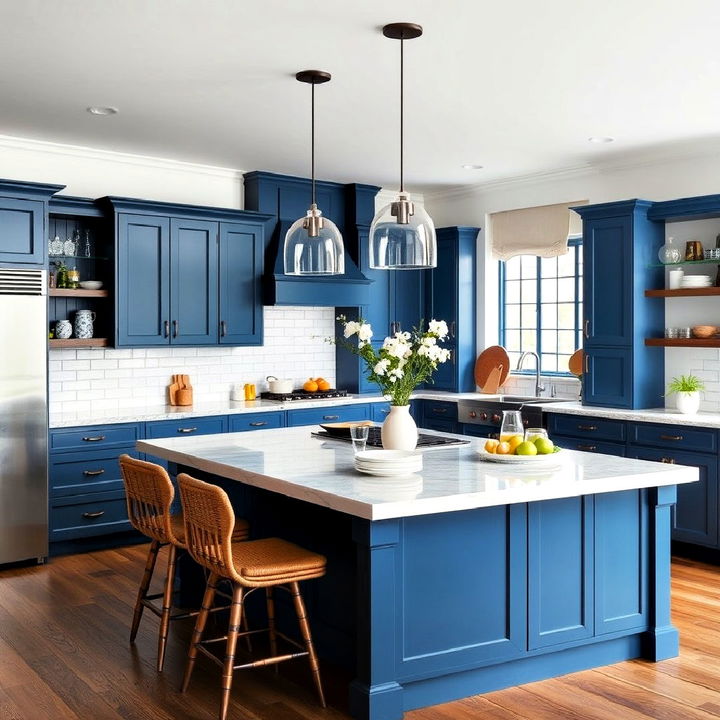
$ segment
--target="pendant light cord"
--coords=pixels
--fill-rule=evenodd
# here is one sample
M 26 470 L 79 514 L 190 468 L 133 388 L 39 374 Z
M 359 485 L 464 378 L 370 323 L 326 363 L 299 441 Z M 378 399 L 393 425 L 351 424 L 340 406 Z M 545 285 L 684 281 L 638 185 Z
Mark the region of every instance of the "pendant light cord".
M 400 43 L 400 129 L 400 192 L 404 192 L 404 38 L 401 38 Z
M 311 167 L 312 189 L 312 204 L 316 205 L 315 174 L 315 83 L 312 83 L 311 99 Z

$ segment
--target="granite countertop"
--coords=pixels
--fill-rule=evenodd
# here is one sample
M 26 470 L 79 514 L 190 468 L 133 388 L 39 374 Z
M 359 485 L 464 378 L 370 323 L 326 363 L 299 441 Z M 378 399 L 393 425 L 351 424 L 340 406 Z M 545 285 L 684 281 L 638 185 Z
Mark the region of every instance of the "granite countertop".
M 469 445 L 423 449 L 423 471 L 401 478 L 392 478 L 363 475 L 354 469 L 352 446 L 346 442 L 316 438 L 310 433 L 317 428 L 310 426 L 168 439 L 137 441 L 138 450 L 173 462 L 370 520 L 380 520 L 641 488 L 679 484 L 696 481 L 700 475 L 697 468 L 565 450 L 553 457 L 550 465 L 509 465 L 482 461 L 477 452 L 485 440 L 472 440 Z

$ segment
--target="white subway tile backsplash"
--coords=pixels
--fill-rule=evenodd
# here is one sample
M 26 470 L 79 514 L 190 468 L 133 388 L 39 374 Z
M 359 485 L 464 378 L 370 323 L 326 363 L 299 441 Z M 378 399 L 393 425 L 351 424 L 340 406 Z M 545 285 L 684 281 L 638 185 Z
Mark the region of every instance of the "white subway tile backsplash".
M 137 408 L 165 402 L 172 373 L 184 373 L 190 375 L 196 401 L 205 402 L 228 400 L 232 384 L 254 382 L 259 392 L 266 389 L 265 377 L 270 374 L 294 379 L 298 387 L 309 377 L 322 376 L 335 384 L 335 347 L 323 340 L 334 334 L 334 308 L 265 307 L 265 345 L 260 347 L 230 347 L 111 349 L 51 350 L 49 365 L 51 414 L 86 412 L 90 420 L 94 411 Z

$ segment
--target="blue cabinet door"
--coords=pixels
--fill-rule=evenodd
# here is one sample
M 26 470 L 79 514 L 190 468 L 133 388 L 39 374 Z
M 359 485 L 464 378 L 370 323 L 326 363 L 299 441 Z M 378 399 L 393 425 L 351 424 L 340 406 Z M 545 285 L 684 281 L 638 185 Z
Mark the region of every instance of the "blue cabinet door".
M 605 406 L 623 408 L 633 408 L 633 351 L 631 347 L 602 347 L 587 345 L 585 349 L 585 359 L 587 370 L 583 376 L 583 404 L 591 406 Z
M 262 279 L 264 244 L 262 227 L 258 225 L 231 223 L 221 223 L 219 233 L 219 344 L 236 345 L 261 345 L 263 341 Z
M 0 263 L 7 264 L 43 264 L 45 259 L 44 220 L 44 202 L 36 200 L 30 200 L 0 197 Z
M 583 309 L 586 331 L 585 348 L 597 345 L 632 346 L 632 295 L 633 289 L 632 214 L 627 214 L 623 216 L 585 219 L 583 231 L 583 278 L 584 286 Z
M 675 510 L 675 524 L 672 534 L 674 540 L 718 548 L 718 456 L 701 453 L 677 451 L 673 448 L 659 449 L 640 447 L 631 447 L 629 455 L 641 459 L 697 467 L 700 472 L 700 478 L 698 482 L 677 485 L 677 504 Z
M 409 331 L 418 326 L 421 320 L 425 319 L 425 305 L 424 301 L 425 289 L 425 270 L 393 270 L 385 272 L 391 273 L 391 295 L 393 302 L 390 321 L 397 324 L 396 330 Z
M 168 218 L 120 213 L 117 218 L 117 261 L 116 346 L 120 347 L 169 345 L 170 325 L 170 222 Z
M 171 299 L 170 305 L 171 327 L 171 344 L 192 346 L 218 344 L 218 223 L 210 221 L 172 219 L 170 226 L 170 277 Z

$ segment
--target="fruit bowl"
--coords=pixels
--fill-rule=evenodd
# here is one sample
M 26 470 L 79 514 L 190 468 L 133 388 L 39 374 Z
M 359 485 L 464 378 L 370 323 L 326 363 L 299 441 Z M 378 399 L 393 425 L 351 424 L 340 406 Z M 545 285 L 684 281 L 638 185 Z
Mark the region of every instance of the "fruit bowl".
M 547 464 L 558 464 L 563 458 L 562 450 L 556 447 L 554 452 L 546 454 L 530 455 L 497 454 L 488 452 L 482 448 L 478 448 L 476 452 L 480 456 L 480 460 L 505 464 L 523 464 L 527 465 L 536 464 L 540 465 Z

